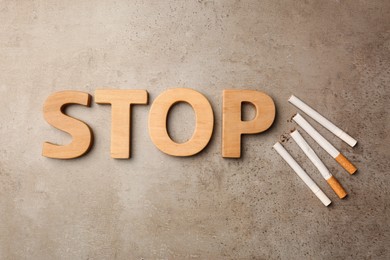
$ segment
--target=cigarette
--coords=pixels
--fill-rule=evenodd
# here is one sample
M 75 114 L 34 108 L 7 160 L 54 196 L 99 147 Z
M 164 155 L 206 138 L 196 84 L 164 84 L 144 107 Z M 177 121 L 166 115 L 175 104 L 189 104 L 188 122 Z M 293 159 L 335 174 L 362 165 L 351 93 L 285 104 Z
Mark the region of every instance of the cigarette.
M 312 108 L 295 96 L 293 94 L 289 99 L 288 101 L 295 106 L 300 109 L 324 127 L 341 139 L 352 147 L 356 145 L 357 141 L 345 132 L 339 128 Z
M 354 174 L 357 170 L 357 168 L 342 154 L 315 129 L 298 113 L 293 117 L 293 120 L 307 132 L 323 149 L 327 152 L 346 170 L 351 174 Z
M 295 130 L 295 131 L 291 133 L 291 135 L 294 140 L 303 151 L 310 160 L 316 167 L 327 182 L 333 190 L 338 196 L 338 197 L 342 199 L 342 198 L 346 197 L 347 193 L 346 192 L 342 186 L 334 176 L 332 175 L 324 164 L 313 150 L 298 131 L 299 130 Z
M 320 200 L 325 206 L 328 206 L 331 202 L 329 198 L 326 195 L 317 185 L 307 174 L 300 166 L 291 156 L 279 142 L 277 142 L 273 147 L 279 154 L 289 165 L 296 173 L 302 180 L 311 190 Z

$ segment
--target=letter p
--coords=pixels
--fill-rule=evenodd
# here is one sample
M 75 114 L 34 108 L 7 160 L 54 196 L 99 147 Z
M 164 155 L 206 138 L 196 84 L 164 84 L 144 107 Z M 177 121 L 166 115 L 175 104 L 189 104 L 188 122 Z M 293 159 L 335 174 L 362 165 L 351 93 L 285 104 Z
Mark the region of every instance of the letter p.
M 268 129 L 273 123 L 275 116 L 275 106 L 272 98 L 265 93 L 253 90 L 223 90 L 223 119 L 222 142 L 222 156 L 228 158 L 240 158 L 241 154 L 241 134 L 253 134 L 262 132 Z M 241 121 L 241 110 L 243 101 L 253 104 L 256 109 L 256 115 L 254 119 L 250 121 Z

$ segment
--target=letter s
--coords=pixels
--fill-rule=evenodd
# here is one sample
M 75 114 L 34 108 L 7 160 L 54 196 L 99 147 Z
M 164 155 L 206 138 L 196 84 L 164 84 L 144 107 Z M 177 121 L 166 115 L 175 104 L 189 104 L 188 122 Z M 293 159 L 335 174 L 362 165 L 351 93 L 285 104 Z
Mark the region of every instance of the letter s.
M 79 157 L 88 152 L 91 147 L 93 139 L 93 132 L 87 124 L 79 120 L 69 116 L 64 113 L 64 109 L 67 105 L 74 104 L 84 105 L 90 107 L 91 97 L 88 93 L 77 91 L 60 91 L 49 96 L 45 102 L 43 109 L 44 118 L 49 124 L 58 129 L 68 133 L 72 136 L 73 139 L 71 143 L 67 145 L 59 145 L 46 142 L 43 145 L 42 155 L 46 157 L 60 159 L 70 159 Z

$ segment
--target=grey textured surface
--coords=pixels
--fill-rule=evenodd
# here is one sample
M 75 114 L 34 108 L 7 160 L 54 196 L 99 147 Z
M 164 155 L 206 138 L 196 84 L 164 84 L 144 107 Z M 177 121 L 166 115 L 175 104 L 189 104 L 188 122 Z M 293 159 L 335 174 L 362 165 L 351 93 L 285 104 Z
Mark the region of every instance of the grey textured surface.
M 369 259 L 390 259 L 389 194 L 390 15 L 390 1 L 231 1 L 145 1 L 43 1 L 1 0 L 0 5 L 0 184 L 0 259 Z M 43 119 L 41 109 L 46 97 L 57 90 L 73 89 L 94 93 L 95 89 L 103 87 L 115 88 L 148 89 L 151 101 L 164 90 L 173 87 L 193 88 L 203 93 L 212 103 L 216 119 L 214 135 L 208 147 L 197 156 L 186 158 L 173 158 L 162 153 L 152 144 L 147 131 L 148 106 L 135 106 L 133 112 L 133 157 L 128 160 L 114 160 L 109 157 L 110 129 L 110 107 L 93 104 L 91 108 L 70 107 L 67 112 L 88 123 L 94 131 L 95 143 L 90 153 L 80 159 L 64 161 L 40 157 L 43 141 L 67 143 L 71 138 L 49 126 Z M 310 104 L 358 140 L 358 147 L 351 148 L 322 128 L 316 127 L 359 168 L 359 172 L 352 177 L 310 139 L 309 142 L 350 194 L 346 200 L 339 200 L 292 140 L 282 136 L 297 126 L 289 120 L 297 110 L 286 102 L 290 94 L 295 94 Z M 221 158 L 221 93 L 226 88 L 244 88 L 264 91 L 274 98 L 277 108 L 277 118 L 273 127 L 264 134 L 244 137 L 243 157 L 238 160 Z M 279 139 L 334 202 L 329 208 L 324 207 L 270 147 Z M 194 119 L 190 107 L 179 105 L 172 112 L 170 127 L 172 135 L 178 140 L 186 140 L 191 134 Z

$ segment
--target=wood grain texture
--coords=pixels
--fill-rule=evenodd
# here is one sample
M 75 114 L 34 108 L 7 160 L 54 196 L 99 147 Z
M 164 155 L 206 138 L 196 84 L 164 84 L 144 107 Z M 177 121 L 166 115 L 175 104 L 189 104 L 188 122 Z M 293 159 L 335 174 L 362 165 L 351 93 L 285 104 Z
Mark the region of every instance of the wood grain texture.
M 44 104 L 43 111 L 44 118 L 50 125 L 71 135 L 72 137 L 72 142 L 67 145 L 57 145 L 46 141 L 43 145 L 42 155 L 46 157 L 60 159 L 70 159 L 79 157 L 87 153 L 92 145 L 93 139 L 93 135 L 92 131 L 87 124 L 79 120 L 69 116 L 64 113 L 65 107 L 72 104 L 76 104 L 90 107 L 91 97 L 88 93 L 77 91 L 61 91 L 53 94 L 48 97 Z
M 262 132 L 268 129 L 272 124 L 275 117 L 275 106 L 272 98 L 265 93 L 253 90 L 223 90 L 223 119 L 222 142 L 222 156 L 229 158 L 237 158 L 241 157 L 241 134 L 253 134 Z M 241 110 L 243 102 L 248 102 L 254 105 L 256 109 L 256 115 L 254 119 L 250 121 L 242 121 L 241 119 L 242 111 Z
M 198 153 L 206 147 L 212 135 L 214 122 L 213 110 L 207 98 L 200 93 L 194 90 L 186 88 L 177 88 L 173 89 L 170 89 L 162 93 L 154 100 L 149 113 L 149 133 L 152 140 L 158 149 L 167 154 L 175 156 L 190 156 Z M 191 138 L 186 143 L 176 143 L 169 136 L 166 125 L 168 113 L 171 107 L 178 102 L 185 102 L 192 106 L 196 115 L 196 123 L 194 132 Z
M 333 190 L 338 196 L 341 199 L 346 197 L 347 195 L 347 193 L 343 187 L 337 179 L 333 176 L 331 176 L 328 180 L 327 178 L 327 182 Z
M 111 104 L 112 109 L 111 124 L 111 158 L 124 159 L 130 158 L 131 150 L 131 105 L 136 104 L 147 104 L 148 100 L 148 94 L 146 90 L 131 90 L 109 89 L 100 89 L 95 91 L 95 102 L 99 104 Z

